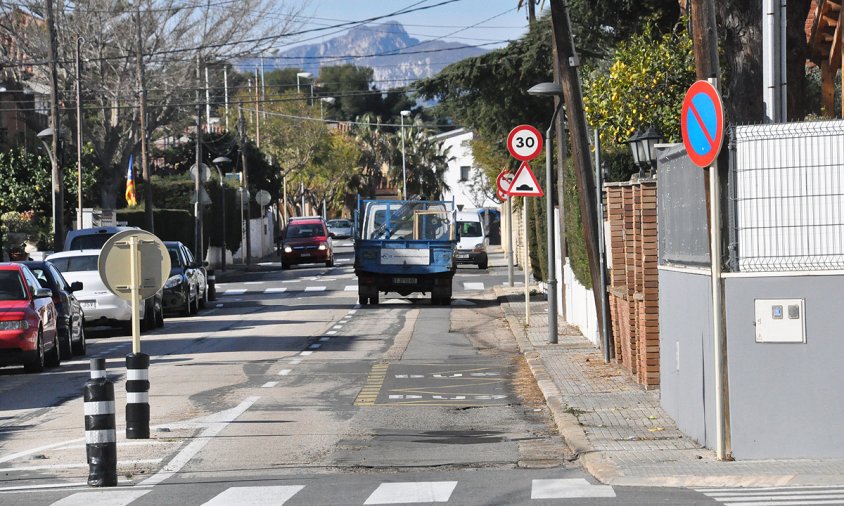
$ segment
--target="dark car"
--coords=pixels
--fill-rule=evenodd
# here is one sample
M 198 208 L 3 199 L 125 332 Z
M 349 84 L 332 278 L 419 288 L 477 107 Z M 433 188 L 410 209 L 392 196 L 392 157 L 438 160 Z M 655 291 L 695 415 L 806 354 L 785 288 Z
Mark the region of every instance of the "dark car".
M 58 318 L 56 309 L 52 299 L 52 290 L 42 287 L 28 267 L 19 263 L 0 263 L 0 365 L 22 364 L 27 372 L 41 372 L 46 365 L 60 366 L 61 356 L 56 324 Z
M 205 267 L 206 263 L 196 261 L 192 253 L 183 243 L 176 241 L 165 241 L 165 245 L 170 255 L 171 265 L 170 276 L 164 285 L 163 304 L 164 311 L 176 312 L 184 316 L 189 316 L 197 313 L 200 308 L 204 308 L 208 299 L 207 273 Z
M 296 264 L 315 263 L 324 263 L 328 267 L 332 267 L 334 263 L 333 247 L 331 238 L 333 234 L 329 233 L 325 221 L 320 218 L 299 218 L 290 220 L 284 234 L 282 249 L 282 268 L 287 269 Z
M 43 288 L 49 288 L 52 292 L 52 298 L 58 314 L 57 329 L 62 356 L 69 357 L 73 354 L 80 355 L 86 355 L 86 340 L 83 326 L 84 318 L 84 312 L 73 292 L 83 289 L 83 283 L 79 281 L 68 283 L 56 267 L 50 261 L 27 261 L 22 263 L 30 269 Z

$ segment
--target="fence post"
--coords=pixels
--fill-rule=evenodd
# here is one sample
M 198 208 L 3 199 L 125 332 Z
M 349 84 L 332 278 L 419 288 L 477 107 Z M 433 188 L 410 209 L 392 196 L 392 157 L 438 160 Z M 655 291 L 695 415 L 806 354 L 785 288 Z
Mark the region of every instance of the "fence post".
M 85 383 L 83 390 L 86 451 L 89 470 L 88 485 L 94 487 L 109 487 L 117 485 L 117 463 L 115 417 L 114 388 L 112 383 L 107 379 L 105 371 L 105 358 L 91 359 L 91 378 Z
M 127 401 L 126 408 L 126 439 L 148 439 L 150 435 L 149 422 L 150 418 L 149 395 L 149 366 L 150 362 L 149 355 L 142 353 L 131 353 L 126 356 L 127 377 L 126 382 Z

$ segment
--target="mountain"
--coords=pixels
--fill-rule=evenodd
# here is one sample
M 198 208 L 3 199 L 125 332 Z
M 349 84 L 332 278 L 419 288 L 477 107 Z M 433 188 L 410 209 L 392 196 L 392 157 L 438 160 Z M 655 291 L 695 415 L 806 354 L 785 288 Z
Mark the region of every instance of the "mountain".
M 280 67 L 298 67 L 317 75 L 321 66 L 348 64 L 373 68 L 375 85 L 381 90 L 402 86 L 418 79 L 432 76 L 451 63 L 467 58 L 484 54 L 487 50 L 463 44 L 438 40 L 424 41 L 411 37 L 400 23 L 391 21 L 381 24 L 365 25 L 353 28 L 343 35 L 328 40 L 322 43 L 302 45 L 280 53 L 274 62 Z

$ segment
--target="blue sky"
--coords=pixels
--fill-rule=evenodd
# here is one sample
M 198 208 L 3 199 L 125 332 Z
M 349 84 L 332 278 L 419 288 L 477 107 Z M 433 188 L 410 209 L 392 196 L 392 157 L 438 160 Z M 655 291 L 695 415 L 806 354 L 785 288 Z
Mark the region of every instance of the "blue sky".
M 434 7 L 378 20 L 370 23 L 382 23 L 389 20 L 399 21 L 412 37 L 422 40 L 438 38 L 445 40 L 480 46 L 491 49 L 505 45 L 507 39 L 517 39 L 526 32 L 527 23 L 525 10 L 516 11 L 517 0 L 457 0 L 445 5 L 435 6 L 448 0 L 311 0 L 305 6 L 302 29 L 310 29 L 386 15 L 401 10 L 430 6 Z M 293 45 L 318 42 L 345 33 L 351 26 L 306 35 Z

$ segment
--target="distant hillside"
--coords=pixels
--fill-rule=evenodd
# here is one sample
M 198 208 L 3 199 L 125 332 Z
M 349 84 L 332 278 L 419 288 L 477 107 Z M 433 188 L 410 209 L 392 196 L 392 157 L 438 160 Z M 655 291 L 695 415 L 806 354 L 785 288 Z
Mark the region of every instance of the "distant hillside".
M 484 54 L 487 50 L 458 43 L 437 40 L 431 41 L 421 41 L 410 36 L 399 22 L 392 21 L 381 24 L 365 25 L 351 29 L 345 34 L 321 43 L 298 46 L 278 54 L 280 58 L 269 64 L 287 67 L 299 67 L 317 76 L 320 67 L 350 63 L 360 66 L 373 68 L 375 84 L 382 90 L 404 85 L 416 79 L 432 76 L 451 63 L 467 58 Z M 345 58 L 316 58 L 315 57 L 342 56 Z M 348 56 L 365 56 L 360 58 L 352 58 Z

